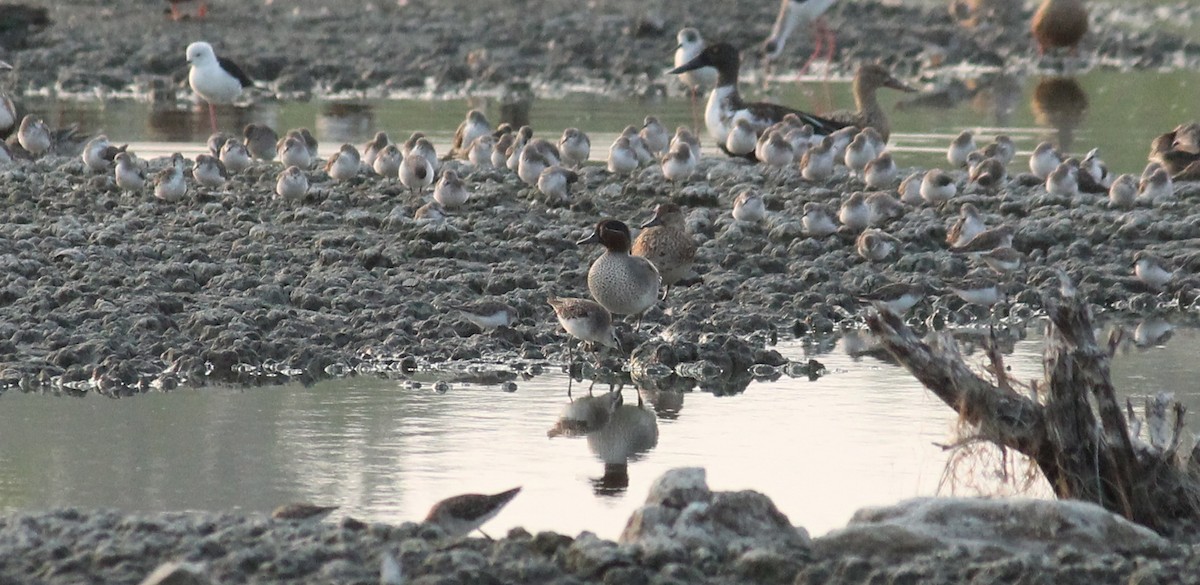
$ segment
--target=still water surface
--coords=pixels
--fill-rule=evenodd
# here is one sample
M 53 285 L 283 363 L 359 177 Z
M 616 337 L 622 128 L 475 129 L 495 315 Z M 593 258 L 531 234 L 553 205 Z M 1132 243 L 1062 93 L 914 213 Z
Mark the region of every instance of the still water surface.
M 796 362 L 816 357 L 830 372 L 816 381 L 787 377 L 751 383 L 744 393 L 720 397 L 696 391 L 657 401 L 657 445 L 628 459 L 626 474 L 608 473 L 586 438 L 546 437 L 567 400 L 567 378 L 555 368 L 506 390 L 500 385 L 452 383 L 444 393 L 435 392 L 431 371 L 417 375 L 424 383 L 362 376 L 305 387 L 289 385 L 241 390 L 218 388 L 146 395 L 124 400 L 58 398 L 9 392 L 0 398 L 0 510 L 24 510 L 58 506 L 113 507 L 131 511 L 186 509 L 268 511 L 280 503 L 301 500 L 340 505 L 343 513 L 365 520 L 397 522 L 420 519 L 435 501 L 452 494 L 472 491 L 491 492 L 521 484 L 525 490 L 489 526 L 494 535 L 514 526 L 573 534 L 586 529 L 614 539 L 657 475 L 676 466 L 704 466 L 713 489 L 754 489 L 769 495 L 791 520 L 818 535 L 843 525 L 857 508 L 929 494 L 1010 494 L 1019 490 L 999 479 L 994 458 L 967 460 L 953 485 L 942 485 L 948 454 L 933 444 L 953 442 L 957 417 L 901 369 L 875 357 L 847 355 L 862 339 L 852 335 L 825 349 L 789 340 L 776 348 Z M 1193 362 L 1200 330 L 1179 328 L 1167 341 L 1121 350 L 1114 367 L 1116 386 L 1131 396 L 1175 391 L 1192 413 L 1200 412 L 1200 391 Z M 1006 359 L 1016 380 L 1040 377 L 1041 334 L 1035 326 L 1026 329 Z M 627 407 L 637 401 L 631 385 L 623 390 Z M 1045 486 L 1036 482 L 1026 494 L 1045 495 Z M 575 397 L 586 395 L 586 386 L 574 383 Z

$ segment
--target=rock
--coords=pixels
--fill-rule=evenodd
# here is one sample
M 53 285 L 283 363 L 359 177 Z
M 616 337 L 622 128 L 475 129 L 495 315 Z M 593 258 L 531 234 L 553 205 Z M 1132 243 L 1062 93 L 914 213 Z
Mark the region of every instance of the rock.
M 1068 549 L 1094 555 L 1114 552 L 1152 554 L 1161 554 L 1168 546 L 1168 542 L 1147 528 L 1132 523 L 1096 505 L 1084 502 L 1025 499 L 935 498 L 916 498 L 891 506 L 864 509 L 857 512 L 847 527 L 815 540 L 814 547 L 819 551 L 838 551 L 866 556 L 899 559 L 953 547 L 962 547 L 978 553 L 1001 554 L 1051 554 L 1057 550 Z

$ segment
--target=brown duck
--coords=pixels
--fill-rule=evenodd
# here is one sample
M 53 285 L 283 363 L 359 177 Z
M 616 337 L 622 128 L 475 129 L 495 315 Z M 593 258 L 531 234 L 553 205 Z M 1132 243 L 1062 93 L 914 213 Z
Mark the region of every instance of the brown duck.
M 861 128 L 874 127 L 886 142 L 890 135 L 890 124 L 886 115 L 876 98 L 876 91 L 883 87 L 895 89 L 906 92 L 914 92 L 916 89 L 897 79 L 883 65 L 868 63 L 860 66 L 855 76 L 852 87 L 856 107 L 855 111 L 842 110 L 830 113 L 825 117 L 836 122 Z
M 1031 25 L 1031 30 L 1038 47 L 1039 54 L 1044 54 L 1048 49 L 1069 48 L 1073 54 L 1077 51 L 1077 45 L 1088 30 L 1088 11 L 1081 0 L 1044 0 L 1034 15 Z

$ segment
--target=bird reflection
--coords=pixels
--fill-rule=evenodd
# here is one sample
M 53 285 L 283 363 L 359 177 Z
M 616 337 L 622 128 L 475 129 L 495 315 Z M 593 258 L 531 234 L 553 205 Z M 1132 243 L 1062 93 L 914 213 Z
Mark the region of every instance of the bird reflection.
M 1038 124 L 1055 128 L 1057 132 L 1057 142 L 1061 152 L 1071 152 L 1075 129 L 1082 124 L 1088 105 L 1088 97 L 1082 86 L 1072 77 L 1040 77 L 1033 93 L 1031 108 Z
M 604 463 L 604 472 L 601 477 L 592 479 L 593 488 L 597 495 L 614 495 L 622 493 L 629 485 L 628 463 L 657 446 L 658 436 L 657 419 L 654 412 L 646 407 L 639 391 L 636 405 L 625 403 L 621 388 L 600 395 L 581 397 L 570 402 L 563 410 L 555 424 L 547 433 L 549 438 L 585 436 L 589 450 Z
M 1166 320 L 1159 318 L 1151 318 L 1140 321 L 1135 328 L 1133 334 L 1133 343 L 1140 348 L 1144 348 L 1162 345 L 1168 341 L 1173 334 L 1174 327 Z
M 316 124 L 317 133 L 330 142 L 352 142 L 362 136 L 369 136 L 376 127 L 373 108 L 369 104 L 350 102 L 330 102 L 323 105 L 317 117 Z
M 651 405 L 659 418 L 666 420 L 674 420 L 678 418 L 684 404 L 684 399 L 685 393 L 681 391 L 661 389 L 655 389 L 643 388 L 642 391 L 645 401 Z M 695 383 L 689 380 L 689 387 Z

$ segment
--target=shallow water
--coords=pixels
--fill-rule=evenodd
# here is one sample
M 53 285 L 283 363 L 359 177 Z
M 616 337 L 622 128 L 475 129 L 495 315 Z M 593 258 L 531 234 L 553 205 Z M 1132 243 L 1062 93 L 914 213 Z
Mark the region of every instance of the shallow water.
M 720 397 L 699 391 L 657 398 L 656 431 L 657 445 L 628 459 L 627 480 L 612 466 L 609 474 L 590 446 L 599 442 L 611 453 L 622 442 L 546 436 L 567 401 L 567 378 L 552 365 L 527 381 L 513 374 L 510 386 L 458 383 L 434 385 L 448 374 L 423 371 L 410 381 L 365 376 L 327 382 L 306 388 L 296 384 L 242 390 L 215 388 L 150 394 L 126 400 L 58 398 L 9 392 L 0 398 L 0 510 L 26 510 L 57 506 L 114 507 L 136 512 L 181 509 L 267 511 L 284 502 L 302 500 L 341 505 L 341 512 L 367 521 L 419 520 L 436 500 L 454 493 L 501 490 L 519 484 L 525 489 L 488 527 L 493 535 L 515 526 L 573 534 L 586 529 L 614 539 L 657 475 L 678 466 L 705 466 L 713 489 L 754 489 L 769 495 L 792 521 L 818 535 L 845 524 L 855 509 L 930 494 L 1007 494 L 1020 490 L 999 479 L 994 457 L 969 458 L 956 469 L 955 481 L 942 485 L 948 454 L 935 445 L 953 442 L 956 416 L 900 368 L 870 356 L 851 357 L 846 351 L 862 347 L 862 336 L 852 335 L 824 348 L 788 340 L 776 348 L 794 362 L 816 357 L 830 372 L 817 380 L 785 377 L 752 383 L 743 393 Z M 1192 412 L 1200 412 L 1200 390 L 1191 360 L 1200 344 L 1200 330 L 1180 329 L 1156 344 L 1150 323 L 1131 333 L 1113 368 L 1118 389 L 1134 396 L 1174 390 Z M 1006 360 L 1017 380 L 1040 377 L 1041 334 L 1035 325 L 1022 331 Z M 626 410 L 636 403 L 634 387 L 625 387 Z M 1045 486 L 1035 481 L 1027 494 L 1045 495 Z M 575 398 L 586 395 L 586 385 L 574 382 Z
M 924 104 L 897 105 L 915 96 L 882 89 L 879 95 L 895 127 L 892 147 L 900 166 L 945 167 L 945 147 L 962 129 L 973 129 L 988 139 L 999 133 L 1011 134 L 1021 152 L 1029 152 L 1039 141 L 1048 140 L 1068 152 L 1083 153 L 1097 146 L 1113 171 L 1141 173 L 1151 139 L 1181 123 L 1200 118 L 1195 97 L 1200 91 L 1200 71 L 1168 72 L 1093 70 L 1072 78 L 1049 74 L 1029 77 L 982 71 L 965 72 L 961 88 L 947 99 L 920 98 Z M 233 133 L 251 121 L 263 122 L 281 131 L 304 126 L 314 130 L 324 153 L 333 153 L 343 141 L 361 145 L 378 130 L 386 130 L 393 140 L 404 140 L 415 129 L 430 135 L 442 153 L 448 148 L 455 129 L 469 107 L 482 107 L 494 124 L 500 120 L 497 100 L 484 95 L 464 100 L 367 100 L 287 102 L 266 101 L 248 107 L 219 109 L 220 128 Z M 157 107 L 135 100 L 51 101 L 27 98 L 21 106 L 59 126 L 77 122 L 88 132 L 105 131 L 116 143 L 130 143 L 144 157 L 180 151 L 191 156 L 200 152 L 210 131 L 207 107 Z M 627 123 L 640 125 L 644 115 L 658 115 L 667 126 L 694 125 L 689 98 L 679 95 L 649 99 L 620 99 L 590 94 L 569 94 L 534 101 L 530 120 L 538 133 L 556 138 L 564 127 L 576 126 L 592 134 L 592 160 L 603 160 L 613 139 Z M 817 71 L 800 82 L 774 82 L 766 95 L 744 80 L 742 89 L 751 99 L 766 99 L 817 113 L 852 106 L 847 79 L 828 79 Z M 1026 171 L 1024 158 L 1014 162 L 1011 172 Z M 696 105 L 702 117 L 703 98 Z

